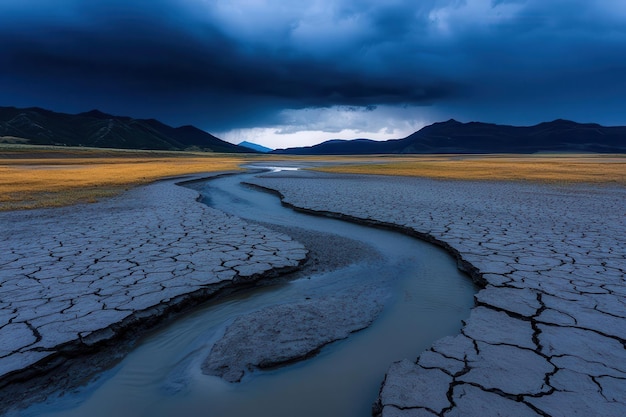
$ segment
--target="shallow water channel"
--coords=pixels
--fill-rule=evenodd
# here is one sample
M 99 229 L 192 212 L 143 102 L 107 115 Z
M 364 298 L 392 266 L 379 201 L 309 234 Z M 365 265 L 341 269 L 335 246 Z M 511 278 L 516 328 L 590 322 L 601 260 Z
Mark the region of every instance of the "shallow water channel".
M 267 286 L 209 303 L 144 337 L 119 364 L 79 390 L 31 407 L 19 415 L 46 416 L 231 416 L 235 417 L 254 416 L 309 416 L 364 417 L 369 415 L 387 368 L 392 362 L 405 358 L 415 359 L 419 353 L 441 337 L 458 333 L 462 320 L 469 315 L 475 289 L 469 277 L 457 270 L 454 259 L 440 248 L 398 233 L 300 213 L 281 206 L 278 197 L 239 184 L 252 178 L 253 172 L 214 179 L 192 186 L 203 194 L 203 201 L 213 207 L 246 219 L 347 237 L 371 246 L 378 255 L 370 259 L 363 259 L 334 271 L 313 273 L 290 282 Z M 378 285 L 388 297 L 383 311 L 370 327 L 325 347 L 313 358 L 269 371 L 259 371 L 234 384 L 201 373 L 200 366 L 214 342 L 235 317 L 276 304 L 299 301 L 305 298 L 371 283 Z

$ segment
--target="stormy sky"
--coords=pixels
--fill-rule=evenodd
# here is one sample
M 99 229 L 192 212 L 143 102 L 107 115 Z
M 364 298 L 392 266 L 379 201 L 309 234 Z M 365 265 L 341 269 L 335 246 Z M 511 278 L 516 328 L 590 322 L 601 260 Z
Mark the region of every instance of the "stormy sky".
M 304 145 L 332 138 L 365 137 L 383 139 L 403 137 L 429 123 L 450 119 L 525 125 L 561 118 L 612 125 L 626 123 L 626 0 L 88 0 L 1 0 L 0 5 L 0 106 L 37 106 L 72 114 L 96 108 L 109 113 L 145 118 L 155 117 L 171 125 L 193 124 L 232 142 L 248 140 L 274 147 Z

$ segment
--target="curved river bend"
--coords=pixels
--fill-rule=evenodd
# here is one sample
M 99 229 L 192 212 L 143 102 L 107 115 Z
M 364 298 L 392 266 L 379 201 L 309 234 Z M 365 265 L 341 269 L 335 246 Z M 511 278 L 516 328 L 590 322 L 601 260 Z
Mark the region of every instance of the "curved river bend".
M 253 178 L 253 172 L 213 179 L 192 186 L 203 194 L 203 201 L 211 206 L 245 219 L 286 227 L 298 227 L 309 231 L 353 239 L 371 247 L 379 254 L 367 260 L 357 256 L 358 261 L 330 272 L 316 272 L 289 282 L 259 288 L 209 303 L 150 334 L 137 343 L 136 348 L 119 364 L 79 390 L 31 407 L 19 414 L 23 416 L 212 416 L 253 417 L 310 416 L 363 417 L 371 415 L 371 408 L 387 369 L 392 362 L 405 358 L 415 359 L 416 355 L 441 337 L 457 334 L 473 303 L 474 286 L 470 279 L 456 268 L 455 260 L 440 248 L 395 232 L 367 227 L 332 219 L 301 214 L 283 207 L 276 196 L 249 188 L 239 183 Z M 270 371 L 258 371 L 235 385 L 201 373 L 200 368 L 212 345 L 234 318 L 272 305 L 300 301 L 306 297 L 326 294 L 374 283 L 390 294 L 383 311 L 370 327 L 325 347 L 314 358 Z

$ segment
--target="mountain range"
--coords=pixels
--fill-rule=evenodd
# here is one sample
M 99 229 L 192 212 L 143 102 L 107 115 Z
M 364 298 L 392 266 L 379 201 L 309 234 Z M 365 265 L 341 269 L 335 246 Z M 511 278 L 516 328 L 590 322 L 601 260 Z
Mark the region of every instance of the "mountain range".
M 462 123 L 452 119 L 445 122 L 434 123 L 402 139 L 376 141 L 368 139 L 332 140 L 308 147 L 280 149 L 271 152 L 278 154 L 314 155 L 371 154 L 495 153 L 577 152 L 608 153 L 626 153 L 626 126 L 605 127 L 594 123 L 583 124 L 561 119 L 526 127 L 522 127 L 475 122 Z M 111 115 L 95 110 L 74 115 L 54 112 L 38 108 L 0 107 L 0 142 L 14 141 L 37 145 L 81 146 L 106 148 L 172 150 L 196 150 L 235 153 L 268 152 L 268 148 L 247 142 L 237 145 L 229 143 L 193 126 L 172 127 L 154 119 L 137 119 L 129 117 Z
M 129 117 L 115 116 L 95 110 L 74 115 L 54 112 L 38 108 L 30 108 L 0 107 L 0 141 L 18 140 L 29 144 L 42 145 L 80 146 L 106 148 L 164 150 L 197 150 L 217 152 L 239 153 L 256 151 L 229 143 L 193 126 L 172 127 L 153 119 L 136 119 Z
M 562 152 L 626 153 L 626 126 L 607 127 L 592 123 L 584 124 L 560 119 L 527 127 L 520 127 L 476 122 L 464 123 L 452 119 L 445 122 L 435 123 L 420 130 L 402 139 L 379 141 L 366 139 L 344 140 L 332 140 L 308 147 L 279 149 L 272 152 L 280 154 L 317 155 L 365 154 L 414 154 L 455 153 L 469 154 L 476 153 L 517 153 Z

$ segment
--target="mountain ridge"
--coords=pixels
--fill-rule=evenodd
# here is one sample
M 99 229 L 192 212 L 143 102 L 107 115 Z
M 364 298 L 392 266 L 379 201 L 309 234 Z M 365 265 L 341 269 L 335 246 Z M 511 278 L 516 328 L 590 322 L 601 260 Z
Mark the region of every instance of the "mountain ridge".
M 564 119 L 557 119 L 550 122 L 544 122 L 531 126 L 521 126 L 501 125 L 492 123 L 472 122 L 465 123 L 452 119 L 446 121 L 433 123 L 404 138 L 381 141 L 375 141 L 367 139 L 341 140 L 334 139 L 309 147 L 279 149 L 272 152 L 278 154 L 317 155 L 364 154 L 428 154 L 441 153 L 445 154 L 520 153 L 557 152 L 626 153 L 626 126 L 603 126 L 596 123 L 579 123 Z
M 126 116 L 114 116 L 96 109 L 76 114 L 60 113 L 36 107 L 23 108 L 9 107 L 0 107 L 0 137 L 14 137 L 26 139 L 29 144 L 38 145 L 77 146 L 104 148 L 161 150 L 179 151 L 184 150 L 195 150 L 231 153 L 253 153 L 253 150 L 229 143 L 191 125 L 172 127 L 154 119 L 137 119 Z
M 564 118 L 529 126 L 516 126 L 477 122 L 465 123 L 452 119 L 426 126 L 404 138 L 379 141 L 363 138 L 348 140 L 334 139 L 313 146 L 270 150 L 275 154 L 318 155 L 363 154 L 506 153 L 567 152 L 616 153 L 626 153 L 626 126 L 605 126 L 595 123 L 578 123 Z M 0 107 L 0 141 L 23 140 L 30 144 L 132 149 L 179 150 L 198 150 L 216 152 L 250 153 L 267 152 L 265 147 L 246 142 L 236 146 L 191 125 L 171 127 L 155 119 L 137 119 L 126 116 L 114 116 L 96 109 L 76 114 L 59 113 L 36 107 L 24 108 Z

